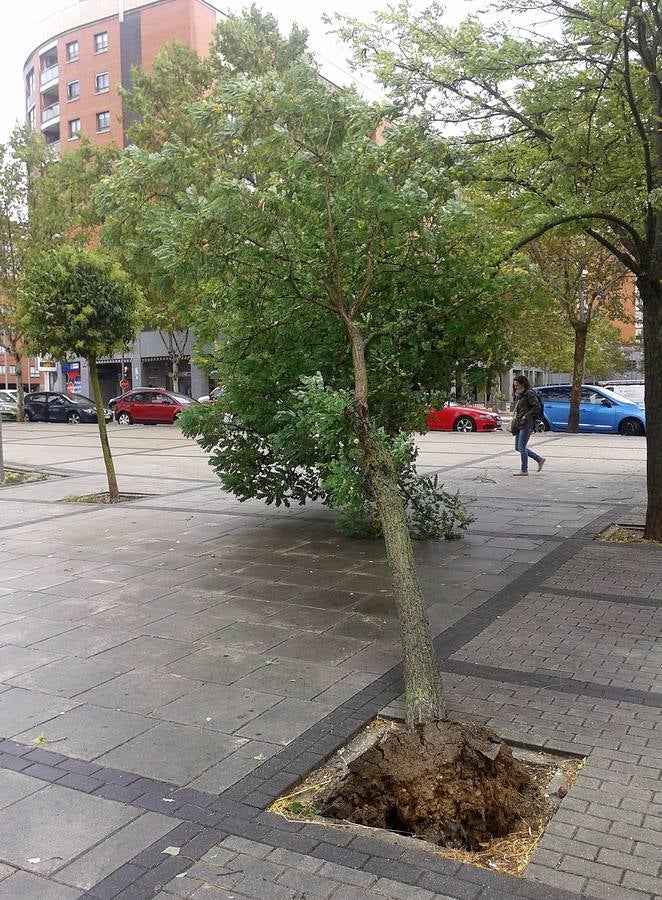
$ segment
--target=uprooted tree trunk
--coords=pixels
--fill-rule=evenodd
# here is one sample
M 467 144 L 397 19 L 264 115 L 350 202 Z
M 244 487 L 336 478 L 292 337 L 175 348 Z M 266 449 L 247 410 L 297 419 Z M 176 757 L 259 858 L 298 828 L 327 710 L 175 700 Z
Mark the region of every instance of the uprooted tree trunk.
M 95 401 L 100 439 L 104 461 L 107 477 L 109 497 L 110 502 L 117 502 L 119 498 L 119 490 L 107 432 L 102 395 L 98 376 L 96 358 L 88 358 L 91 385 Z
M 364 340 L 358 327 L 345 315 L 343 320 L 351 344 L 355 386 L 353 403 L 349 413 L 353 429 L 359 442 L 368 478 L 379 513 L 392 580 L 399 621 L 404 663 L 405 705 L 406 722 L 410 727 L 445 719 L 446 714 L 441 677 L 425 608 L 425 603 L 416 568 L 404 501 L 399 486 L 394 460 L 377 435 L 369 420 L 368 383 Z

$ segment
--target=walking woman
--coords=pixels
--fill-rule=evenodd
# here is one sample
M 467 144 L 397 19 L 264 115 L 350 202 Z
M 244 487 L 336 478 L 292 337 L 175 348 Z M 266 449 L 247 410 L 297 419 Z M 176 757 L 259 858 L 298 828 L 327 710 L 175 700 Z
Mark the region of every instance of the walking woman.
M 540 417 L 541 405 L 527 378 L 521 374 L 514 377 L 513 386 L 515 407 L 511 424 L 511 431 L 515 436 L 515 450 L 521 454 L 521 471 L 512 474 L 516 476 L 528 476 L 528 458 L 532 459 L 537 463 L 539 473 L 544 465 L 546 459 L 527 448 L 528 441 L 535 428 L 535 420 Z

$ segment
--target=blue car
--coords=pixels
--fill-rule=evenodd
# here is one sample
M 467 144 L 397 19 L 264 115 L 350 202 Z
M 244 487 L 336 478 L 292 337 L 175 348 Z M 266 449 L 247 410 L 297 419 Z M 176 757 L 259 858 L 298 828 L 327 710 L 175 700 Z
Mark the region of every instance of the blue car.
M 581 387 L 581 395 L 579 421 L 579 431 L 595 433 L 602 432 L 633 436 L 643 436 L 646 432 L 645 412 L 637 404 L 621 395 L 603 387 L 589 385 Z M 534 389 L 544 402 L 544 430 L 559 431 L 566 431 L 569 414 L 571 385 L 552 385 Z

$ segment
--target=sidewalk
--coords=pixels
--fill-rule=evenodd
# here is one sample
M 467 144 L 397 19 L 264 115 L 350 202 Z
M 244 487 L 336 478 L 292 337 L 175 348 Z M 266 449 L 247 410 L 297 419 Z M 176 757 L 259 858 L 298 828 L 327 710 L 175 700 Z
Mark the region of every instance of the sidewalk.
M 586 765 L 551 822 L 522 879 L 514 879 L 341 829 L 289 822 L 264 811 L 267 804 L 381 710 L 400 713 L 400 657 L 388 576 L 380 544 L 342 539 L 322 509 L 275 513 L 259 504 L 238 504 L 183 461 L 189 449 L 163 439 L 163 455 L 179 461 L 176 476 L 165 464 L 156 496 L 110 509 L 65 507 L 57 500 L 99 482 L 92 463 L 69 463 L 58 449 L 59 465 L 82 469 L 77 477 L 2 490 L 0 497 L 0 738 L 0 898 L 57 900 L 170 897 L 379 898 L 560 898 L 580 895 L 621 900 L 650 900 L 662 894 L 662 652 L 660 648 L 662 565 L 658 548 L 595 543 L 593 535 L 617 518 L 640 518 L 640 459 L 630 485 L 609 468 L 606 443 L 604 473 L 578 493 L 577 442 L 567 444 L 568 471 L 532 482 L 527 494 L 516 494 L 500 466 L 511 463 L 509 443 L 460 443 L 458 463 L 443 459 L 444 478 L 470 497 L 478 520 L 463 542 L 416 547 L 452 716 L 487 723 L 512 741 L 586 755 Z M 156 482 L 127 443 L 125 490 L 156 491 Z M 421 454 L 422 465 L 432 470 L 441 458 L 431 442 Z M 563 442 L 553 440 L 560 471 Z

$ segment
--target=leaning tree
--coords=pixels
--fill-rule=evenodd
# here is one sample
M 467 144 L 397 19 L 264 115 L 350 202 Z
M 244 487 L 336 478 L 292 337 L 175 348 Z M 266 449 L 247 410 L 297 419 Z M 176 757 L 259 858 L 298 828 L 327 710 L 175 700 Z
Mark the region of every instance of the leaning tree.
M 646 384 L 648 506 L 645 533 L 651 539 L 662 541 L 662 5 L 655 0 L 498 0 L 484 24 L 474 17 L 455 27 L 447 25 L 442 7 L 435 3 L 419 15 L 404 3 L 366 23 L 348 20 L 340 28 L 355 49 L 356 61 L 371 66 L 396 99 L 408 107 L 423 110 L 438 126 L 451 127 L 458 140 L 471 147 L 476 162 L 475 175 L 484 190 L 490 190 L 504 213 L 500 228 L 512 238 L 512 252 L 564 225 L 594 239 L 633 274 L 643 307 L 644 361 Z
M 106 218 L 106 239 L 121 244 L 123 235 L 169 271 L 174 282 L 196 300 L 193 325 L 200 341 L 221 341 L 209 363 L 225 390 L 215 407 L 196 409 L 183 426 L 203 444 L 224 486 L 242 499 L 255 497 L 280 505 L 320 498 L 384 537 L 392 577 L 403 646 L 407 721 L 413 725 L 445 717 L 441 682 L 414 560 L 410 531 L 422 536 L 447 532 L 460 511 L 431 477 L 416 478 L 411 432 L 424 426 L 424 410 L 449 387 L 459 365 L 498 371 L 504 360 L 502 293 L 515 288 L 505 276 L 499 285 L 483 265 L 489 254 L 480 221 L 458 200 L 453 157 L 445 142 L 413 121 L 398 121 L 393 109 L 389 128 L 380 129 L 387 111 L 364 102 L 352 92 L 328 90 L 311 68 L 301 65 L 279 76 L 223 78 L 211 98 L 190 109 L 191 122 L 216 145 L 211 159 L 174 139 L 159 155 L 130 150 L 98 192 Z

